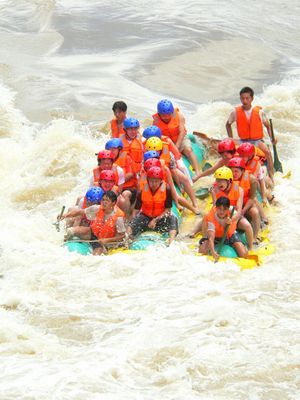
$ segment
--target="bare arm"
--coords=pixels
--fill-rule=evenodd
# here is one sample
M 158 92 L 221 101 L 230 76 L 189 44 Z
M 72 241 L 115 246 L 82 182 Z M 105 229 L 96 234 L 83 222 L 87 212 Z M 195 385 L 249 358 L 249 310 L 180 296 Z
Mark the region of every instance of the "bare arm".
M 186 135 L 185 123 L 185 119 L 183 115 L 180 112 L 179 115 L 179 119 L 180 123 L 179 130 L 179 135 L 176 144 L 177 148 L 180 148 L 181 145 L 183 140 Z

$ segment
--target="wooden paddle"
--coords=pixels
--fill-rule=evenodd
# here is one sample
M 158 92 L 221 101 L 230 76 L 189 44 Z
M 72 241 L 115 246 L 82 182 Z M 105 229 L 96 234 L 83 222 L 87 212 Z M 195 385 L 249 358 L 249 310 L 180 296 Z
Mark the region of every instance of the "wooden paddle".
M 274 158 L 274 167 L 275 171 L 283 172 L 282 164 L 281 163 L 278 156 L 275 140 L 274 130 L 273 129 L 272 119 L 269 119 L 270 127 L 272 138 L 272 142 Z

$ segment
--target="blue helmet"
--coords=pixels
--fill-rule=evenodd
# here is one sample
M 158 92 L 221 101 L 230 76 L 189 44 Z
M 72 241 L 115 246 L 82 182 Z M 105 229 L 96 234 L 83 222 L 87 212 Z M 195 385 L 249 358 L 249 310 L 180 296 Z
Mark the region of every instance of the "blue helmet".
M 162 135 L 161 130 L 160 128 L 154 125 L 147 127 L 143 132 L 143 137 L 146 139 L 148 139 L 152 137 L 156 137 L 161 138 Z
M 171 101 L 167 99 L 162 99 L 164 100 L 159 101 L 157 105 L 157 112 L 160 114 L 172 114 L 174 111 L 174 107 Z
M 98 204 L 101 202 L 104 192 L 102 188 L 96 186 L 92 186 L 94 187 L 89 188 L 85 196 L 87 201 Z
M 139 121 L 135 118 L 127 118 L 123 121 L 123 125 L 124 129 L 133 128 L 138 128 L 140 126 Z
M 160 157 L 160 153 L 154 150 L 149 150 L 144 153 L 144 162 L 150 158 L 158 158 Z
M 121 147 L 123 150 L 124 146 L 121 139 L 117 138 L 113 138 L 109 140 L 108 140 L 105 145 L 105 149 L 108 150 L 112 149 L 113 148 L 117 148 Z

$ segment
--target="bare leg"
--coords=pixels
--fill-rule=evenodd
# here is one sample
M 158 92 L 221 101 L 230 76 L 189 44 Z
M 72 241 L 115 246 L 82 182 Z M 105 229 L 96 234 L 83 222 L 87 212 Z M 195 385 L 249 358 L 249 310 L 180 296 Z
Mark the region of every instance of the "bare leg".
M 255 242 L 257 239 L 260 228 L 260 217 L 258 208 L 254 206 L 253 206 L 248 210 L 247 214 L 251 219 L 251 223 L 253 230 L 253 235 Z
M 189 160 L 190 161 L 192 166 L 194 170 L 196 175 L 198 175 L 200 172 L 200 170 L 198 162 L 196 157 L 192 150 L 192 148 L 188 147 L 184 147 L 182 152 Z
M 234 242 L 232 246 L 236 251 L 239 257 L 246 258 L 247 258 L 248 254 L 248 252 L 246 248 L 242 242 Z
M 269 175 L 272 181 L 274 180 L 274 166 L 272 156 L 270 151 L 268 147 L 264 142 L 260 141 L 258 143 L 258 148 L 262 150 L 264 153 L 266 157 L 267 161 Z
M 67 229 L 65 237 L 65 240 L 69 240 L 71 239 L 75 236 L 83 240 L 90 240 L 91 236 L 91 229 L 90 227 L 80 226 L 75 226 L 77 227 L 72 227 Z
M 253 249 L 253 230 L 251 225 L 247 219 L 243 217 L 244 218 L 241 218 L 237 225 L 237 228 L 244 231 L 245 233 L 248 246 L 249 250 L 252 251 Z

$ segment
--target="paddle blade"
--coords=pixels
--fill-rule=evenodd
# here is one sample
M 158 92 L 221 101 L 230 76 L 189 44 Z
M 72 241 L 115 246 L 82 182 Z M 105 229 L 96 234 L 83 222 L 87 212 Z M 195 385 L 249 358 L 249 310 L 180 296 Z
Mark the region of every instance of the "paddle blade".
M 209 196 L 209 192 L 210 193 L 208 188 L 202 188 L 198 189 L 195 193 L 196 197 L 200 199 L 204 199 Z
M 274 162 L 274 167 L 275 171 L 283 172 L 282 164 L 279 159 L 278 156 L 277 152 L 276 145 L 273 145 Z

